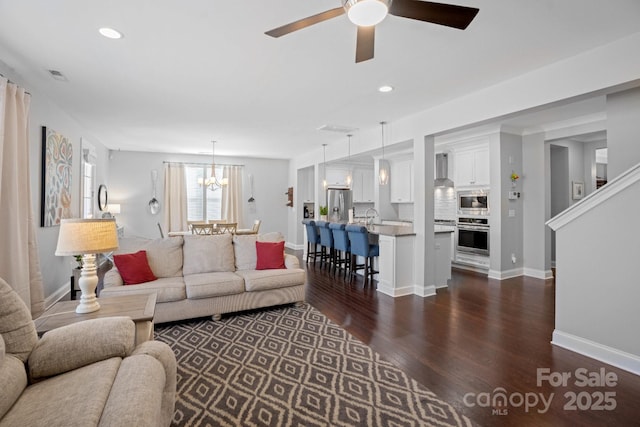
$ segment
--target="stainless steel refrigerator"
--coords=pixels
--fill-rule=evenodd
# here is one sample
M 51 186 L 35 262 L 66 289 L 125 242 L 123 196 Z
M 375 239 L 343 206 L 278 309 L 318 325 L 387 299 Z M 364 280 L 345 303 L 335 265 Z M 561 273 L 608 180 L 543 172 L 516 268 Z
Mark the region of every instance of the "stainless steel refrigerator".
M 328 220 L 332 222 L 348 222 L 349 218 L 348 212 L 353 206 L 352 192 L 350 189 L 338 188 L 334 188 L 328 187 L 327 193 Z

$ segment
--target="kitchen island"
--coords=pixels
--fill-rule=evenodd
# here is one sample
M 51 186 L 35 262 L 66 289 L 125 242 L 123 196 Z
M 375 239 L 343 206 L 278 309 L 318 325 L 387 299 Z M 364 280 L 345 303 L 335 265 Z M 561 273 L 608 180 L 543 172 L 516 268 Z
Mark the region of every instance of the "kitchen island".
M 414 271 L 416 262 L 415 257 L 415 233 L 412 226 L 383 225 L 375 224 L 368 227 L 372 242 L 377 238 L 379 246 L 378 274 L 378 284 L 377 291 L 395 297 L 418 293 Z M 434 226 L 436 255 L 435 266 L 435 288 L 447 287 L 447 282 L 451 277 L 451 233 L 455 229 L 439 226 Z

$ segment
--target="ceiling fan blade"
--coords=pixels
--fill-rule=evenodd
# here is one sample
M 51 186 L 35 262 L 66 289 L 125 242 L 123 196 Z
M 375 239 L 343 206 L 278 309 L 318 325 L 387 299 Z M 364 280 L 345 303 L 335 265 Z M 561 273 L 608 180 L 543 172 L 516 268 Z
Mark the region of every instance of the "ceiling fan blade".
M 460 29 L 466 29 L 480 9 L 469 7 L 416 0 L 394 0 L 391 5 L 389 13 L 393 15 L 423 21 Z
M 338 7 L 315 15 L 304 18 L 299 20 L 265 32 L 265 34 L 276 38 L 307 27 L 330 19 L 341 15 L 345 13 L 344 7 Z
M 365 27 L 361 26 L 358 26 L 357 33 L 356 58 L 356 63 L 366 61 L 374 57 L 375 26 L 369 26 Z

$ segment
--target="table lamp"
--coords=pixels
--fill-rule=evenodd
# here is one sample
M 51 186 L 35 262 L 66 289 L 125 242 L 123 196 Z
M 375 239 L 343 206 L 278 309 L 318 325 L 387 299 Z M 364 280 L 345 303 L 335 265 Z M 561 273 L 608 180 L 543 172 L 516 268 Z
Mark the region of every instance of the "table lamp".
M 79 281 L 79 286 L 81 290 L 81 297 L 80 302 L 76 309 L 76 313 L 90 313 L 96 311 L 100 308 L 95 292 L 98 282 L 97 270 L 95 260 L 95 254 L 113 251 L 118 248 L 118 240 L 115 219 L 62 219 L 55 255 L 62 256 L 83 255 L 82 260 L 83 264 Z

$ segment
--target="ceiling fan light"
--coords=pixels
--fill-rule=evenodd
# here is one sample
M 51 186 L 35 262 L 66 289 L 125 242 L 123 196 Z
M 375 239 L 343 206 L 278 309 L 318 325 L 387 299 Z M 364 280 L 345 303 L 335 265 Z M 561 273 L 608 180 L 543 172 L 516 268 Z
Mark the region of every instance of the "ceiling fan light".
M 383 0 L 347 0 L 344 6 L 347 12 L 349 20 L 356 25 L 365 27 L 375 25 L 381 22 L 388 15 L 388 7 L 389 1 Z
M 123 34 L 117 30 L 109 27 L 103 27 L 98 30 L 100 34 L 107 38 L 112 39 L 121 39 L 123 36 Z

